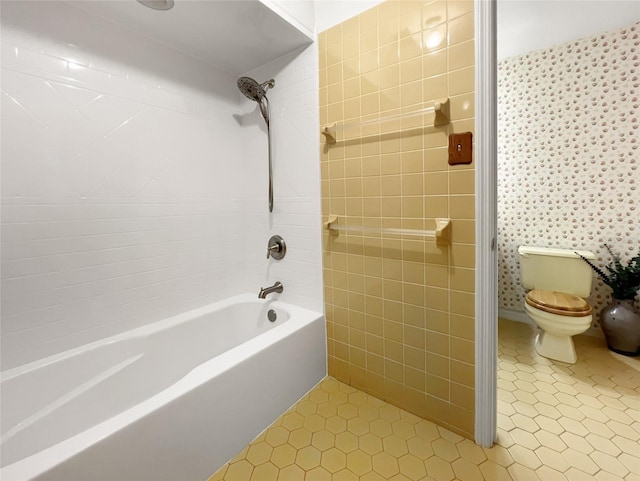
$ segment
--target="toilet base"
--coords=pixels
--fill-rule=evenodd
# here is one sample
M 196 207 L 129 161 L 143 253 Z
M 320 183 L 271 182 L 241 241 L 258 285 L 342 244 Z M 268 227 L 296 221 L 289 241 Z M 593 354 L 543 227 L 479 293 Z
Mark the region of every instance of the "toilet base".
M 571 336 L 557 336 L 544 331 L 542 331 L 537 336 L 535 342 L 535 348 L 538 354 L 544 357 L 563 362 L 573 364 L 577 362 L 577 356 L 572 338 Z

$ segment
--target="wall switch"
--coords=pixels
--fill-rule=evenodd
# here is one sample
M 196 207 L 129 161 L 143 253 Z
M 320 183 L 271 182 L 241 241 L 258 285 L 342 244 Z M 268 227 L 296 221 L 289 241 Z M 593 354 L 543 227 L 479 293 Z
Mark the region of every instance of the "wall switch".
M 470 164 L 472 161 L 472 132 L 466 132 L 462 133 L 449 135 L 448 161 L 449 165 L 464 164 Z

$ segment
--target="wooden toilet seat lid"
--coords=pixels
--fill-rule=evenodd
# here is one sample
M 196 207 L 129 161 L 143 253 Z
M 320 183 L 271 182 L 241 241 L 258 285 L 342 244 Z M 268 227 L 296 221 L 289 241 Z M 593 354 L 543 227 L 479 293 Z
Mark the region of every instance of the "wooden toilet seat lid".
M 554 314 L 572 317 L 582 317 L 592 314 L 592 308 L 583 298 L 570 294 L 552 291 L 540 290 L 536 289 L 529 292 L 526 296 L 526 303 L 537 309 Z

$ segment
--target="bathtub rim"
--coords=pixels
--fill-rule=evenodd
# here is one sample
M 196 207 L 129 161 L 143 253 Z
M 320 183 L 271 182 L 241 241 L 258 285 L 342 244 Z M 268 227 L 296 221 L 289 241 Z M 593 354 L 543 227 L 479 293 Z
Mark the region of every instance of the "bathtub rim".
M 15 481 L 29 480 L 45 473 L 60 463 L 76 455 L 107 437 L 145 417 L 158 409 L 197 388 L 205 382 L 231 369 L 240 361 L 268 348 L 276 342 L 289 336 L 307 325 L 325 318 L 324 314 L 274 299 L 260 300 L 253 294 L 244 293 L 143 326 L 97 341 L 14 368 L 5 372 L 1 379 L 6 380 L 40 367 L 59 361 L 108 343 L 145 336 L 235 304 L 248 302 L 271 306 L 287 311 L 290 316 L 288 320 L 197 366 L 176 382 L 149 398 L 83 431 L 56 444 L 13 463 L 0 468 L 0 478 Z

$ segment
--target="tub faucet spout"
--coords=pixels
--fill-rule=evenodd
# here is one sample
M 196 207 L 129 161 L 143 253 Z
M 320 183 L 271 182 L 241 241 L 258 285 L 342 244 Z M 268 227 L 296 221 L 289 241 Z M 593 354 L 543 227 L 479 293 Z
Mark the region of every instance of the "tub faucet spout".
M 283 291 L 283 285 L 278 281 L 272 286 L 264 288 L 261 288 L 259 294 L 258 293 L 258 298 L 263 299 L 265 299 L 268 294 L 273 293 L 282 293 Z

